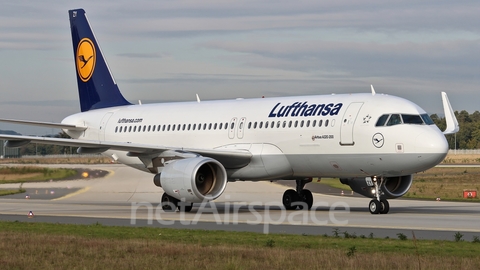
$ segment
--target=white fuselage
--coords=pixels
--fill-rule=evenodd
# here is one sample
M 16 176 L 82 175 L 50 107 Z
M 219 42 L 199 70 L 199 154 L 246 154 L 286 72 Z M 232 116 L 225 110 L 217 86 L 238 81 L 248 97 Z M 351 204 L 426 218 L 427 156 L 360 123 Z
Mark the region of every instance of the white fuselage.
M 406 175 L 425 170 L 439 163 L 447 155 L 448 145 L 443 133 L 434 125 L 418 124 L 400 124 L 388 126 L 375 126 L 379 117 L 386 114 L 423 115 L 425 111 L 410 101 L 397 97 L 380 94 L 351 94 L 346 95 L 297 96 L 293 97 L 169 103 L 122 106 L 88 111 L 70 116 L 62 121 L 66 124 L 89 126 L 84 132 L 68 132 L 73 138 L 98 141 L 125 142 L 183 148 L 247 150 L 253 154 L 251 162 L 243 168 L 226 168 L 230 180 L 297 179 L 308 177 L 357 177 L 379 175 L 388 177 Z M 120 162 L 138 169 L 149 171 L 139 158 L 127 156 L 125 152 L 108 150 L 106 154 L 114 156 Z

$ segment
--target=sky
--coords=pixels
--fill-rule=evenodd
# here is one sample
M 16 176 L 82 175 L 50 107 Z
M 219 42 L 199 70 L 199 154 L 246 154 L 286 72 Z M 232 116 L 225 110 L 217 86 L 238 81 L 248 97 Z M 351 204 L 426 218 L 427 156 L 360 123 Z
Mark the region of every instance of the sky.
M 69 9 L 84 8 L 106 59 L 123 95 L 132 103 L 143 103 L 196 100 L 196 93 L 204 100 L 370 92 L 370 84 L 375 87 L 376 92 L 399 96 L 411 100 L 430 113 L 443 114 L 440 92 L 447 91 L 453 110 L 473 112 L 480 109 L 479 93 L 480 87 L 480 1 L 360 1 L 356 0 L 320 1 L 297 0 L 259 1 L 194 0 L 120 1 L 53 1 L 0 0 L 0 118 L 58 122 L 68 115 L 79 112 L 79 107 L 68 14 Z M 23 134 L 42 135 L 56 133 L 60 131 L 0 123 L 0 129 L 14 130 Z

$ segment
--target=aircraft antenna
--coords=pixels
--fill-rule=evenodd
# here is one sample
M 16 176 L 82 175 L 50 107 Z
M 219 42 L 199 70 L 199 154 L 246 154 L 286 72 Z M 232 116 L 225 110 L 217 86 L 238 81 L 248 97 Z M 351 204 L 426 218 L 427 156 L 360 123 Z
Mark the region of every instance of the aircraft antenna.
M 371 85 L 371 89 L 372 95 L 375 95 L 376 93 L 374 89 L 373 85 Z

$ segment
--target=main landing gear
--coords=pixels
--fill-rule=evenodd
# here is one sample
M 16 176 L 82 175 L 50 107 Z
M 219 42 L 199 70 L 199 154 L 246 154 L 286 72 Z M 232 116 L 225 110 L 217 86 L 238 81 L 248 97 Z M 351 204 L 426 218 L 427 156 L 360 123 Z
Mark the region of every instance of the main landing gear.
M 372 180 L 374 185 L 376 198 L 370 201 L 369 206 L 369 210 L 371 214 L 387 214 L 389 211 L 389 204 L 387 200 L 383 198 L 381 198 L 380 190 L 379 186 L 380 187 L 383 181 L 383 177 L 378 181 L 377 177 L 372 177 Z
M 178 211 L 189 212 L 191 211 L 193 207 L 193 203 L 187 203 L 179 200 L 171 196 L 166 193 L 165 192 L 162 196 L 161 201 L 162 209 L 166 212 L 175 212 L 178 207 Z
M 308 208 L 306 209 L 310 210 L 313 204 L 313 196 L 310 190 L 304 188 L 305 185 L 313 180 L 310 178 L 306 178 L 308 179 L 296 180 L 296 190 L 290 189 L 286 190 L 283 195 L 282 201 L 284 206 L 287 210 L 294 210 L 298 208 L 301 209 Z

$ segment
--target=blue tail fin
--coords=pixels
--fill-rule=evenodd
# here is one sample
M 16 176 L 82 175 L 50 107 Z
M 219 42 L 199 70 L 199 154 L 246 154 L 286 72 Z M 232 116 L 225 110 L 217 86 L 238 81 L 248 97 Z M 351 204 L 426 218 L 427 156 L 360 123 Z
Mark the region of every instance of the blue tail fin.
M 103 108 L 126 105 L 132 105 L 123 96 L 120 91 L 101 52 L 100 48 L 96 40 L 83 9 L 78 9 L 74 10 L 70 10 L 69 14 L 77 78 L 79 97 L 82 112 L 95 109 Z

